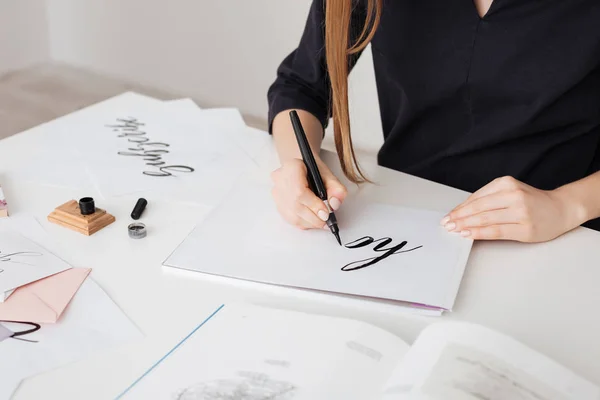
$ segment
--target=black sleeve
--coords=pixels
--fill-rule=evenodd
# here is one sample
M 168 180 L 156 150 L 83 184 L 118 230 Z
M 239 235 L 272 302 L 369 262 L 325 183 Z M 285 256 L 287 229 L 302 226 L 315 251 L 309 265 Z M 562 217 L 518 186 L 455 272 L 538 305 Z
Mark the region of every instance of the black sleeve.
M 300 109 L 309 112 L 319 119 L 324 128 L 327 126 L 330 115 L 330 104 L 331 98 L 330 83 L 326 65 L 325 50 L 325 17 L 324 0 L 313 0 L 309 13 L 307 22 L 298 48 L 286 57 L 277 70 L 277 78 L 268 90 L 269 115 L 268 113 L 269 131 L 271 133 L 272 121 L 277 114 L 287 109 Z M 364 26 L 365 14 L 363 7 L 355 6 L 352 17 L 351 28 L 351 40 L 356 39 Z M 359 53 L 349 58 L 350 69 L 354 66 L 359 57 Z

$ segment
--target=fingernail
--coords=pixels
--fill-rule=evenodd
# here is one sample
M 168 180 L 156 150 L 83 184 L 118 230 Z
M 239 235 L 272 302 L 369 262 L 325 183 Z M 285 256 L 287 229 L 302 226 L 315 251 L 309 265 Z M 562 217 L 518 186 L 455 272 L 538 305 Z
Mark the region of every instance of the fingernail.
M 329 216 L 327 212 L 323 210 L 319 210 L 317 214 L 320 219 L 324 221 L 328 221 L 327 220 Z
M 460 232 L 461 236 L 466 237 L 470 236 L 471 234 L 472 233 L 468 230 L 464 230 Z
M 456 228 L 456 224 L 454 222 L 450 222 L 444 225 L 445 229 L 446 229 L 451 232 L 452 231 Z
M 341 204 L 340 200 L 334 197 L 332 197 L 329 201 L 329 203 L 331 207 L 333 210 L 337 210 L 340 208 Z
M 441 221 L 440 223 L 443 227 L 444 226 L 450 221 L 450 217 L 449 216 L 445 216 Z

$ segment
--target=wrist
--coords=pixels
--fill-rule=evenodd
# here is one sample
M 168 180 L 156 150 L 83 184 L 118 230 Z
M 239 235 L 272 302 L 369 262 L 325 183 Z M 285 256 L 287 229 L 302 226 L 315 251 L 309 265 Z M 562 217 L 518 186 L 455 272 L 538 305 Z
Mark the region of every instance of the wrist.
M 566 230 L 569 230 L 581 225 L 592 218 L 591 216 L 592 212 L 588 204 L 586 204 L 585 198 L 582 197 L 576 187 L 570 185 L 566 185 L 551 192 L 555 198 L 559 202 L 565 224 Z

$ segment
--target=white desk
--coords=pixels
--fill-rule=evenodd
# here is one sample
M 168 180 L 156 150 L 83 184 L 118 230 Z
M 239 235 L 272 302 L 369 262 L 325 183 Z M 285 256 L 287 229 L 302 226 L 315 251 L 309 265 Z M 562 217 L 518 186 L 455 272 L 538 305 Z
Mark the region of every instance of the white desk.
M 97 205 L 114 214 L 118 221 L 93 236 L 87 237 L 47 222 L 45 218 L 53 208 L 68 200 L 97 194 L 41 186 L 8 180 L 2 173 L 11 167 L 28 161 L 38 153 L 35 144 L 40 131 L 34 130 L 0 141 L 0 179 L 8 199 L 10 213 L 28 213 L 36 216 L 48 232 L 60 241 L 64 249 L 59 254 L 75 266 L 93 268 L 92 276 L 146 335 L 146 339 L 126 347 L 112 350 L 24 381 L 14 399 L 58 398 L 63 399 L 109 399 L 117 395 L 220 304 L 225 302 L 240 301 L 359 319 L 376 324 L 411 342 L 426 325 L 441 319 L 408 315 L 395 308 L 351 300 L 343 302 L 326 295 L 307 295 L 303 292 L 258 285 L 242 285 L 224 280 L 205 279 L 202 275 L 189 273 L 181 276 L 164 272 L 160 264 L 209 210 L 204 207 L 156 202 L 148 195 L 149 205 L 142 219 L 149 228 L 148 238 L 136 241 L 128 238 L 126 228 L 136 197 L 98 201 Z M 524 245 L 512 243 L 475 243 L 453 314 L 440 317 L 446 320 L 464 320 L 480 323 L 510 335 L 560 362 L 595 383 L 600 385 L 600 311 L 600 233 L 581 228 L 551 243 L 536 245 Z M 367 173 L 381 185 L 363 188 L 377 201 L 446 211 L 466 197 L 465 193 L 382 168 L 367 166 Z M 267 179 L 273 164 L 272 154 L 255 178 Z M 325 159 L 334 160 L 329 153 Z

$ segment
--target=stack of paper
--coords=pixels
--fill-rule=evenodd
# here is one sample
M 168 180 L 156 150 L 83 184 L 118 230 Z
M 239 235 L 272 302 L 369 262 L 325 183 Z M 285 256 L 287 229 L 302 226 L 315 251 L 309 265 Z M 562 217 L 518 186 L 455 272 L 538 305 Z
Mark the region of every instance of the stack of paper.
M 69 269 L 70 265 L 39 245 L 16 232 L 7 230 L 0 230 L 0 303 L 4 302 L 17 288 Z
M 448 233 L 439 223 L 443 215 L 435 212 L 374 203 L 355 195 L 346 200 L 342 209 L 337 213 L 343 246 L 339 246 L 331 233 L 325 230 L 302 231 L 284 222 L 272 203 L 269 187 L 249 185 L 235 191 L 202 223 L 190 235 L 164 263 L 165 266 L 257 282 L 361 297 L 369 299 L 392 300 L 417 309 L 437 310 L 439 314 L 452 310 L 472 245 L 472 240 Z M 236 203 L 238 198 L 244 198 L 244 208 Z
M 0 220 L 0 290 L 5 301 L 0 304 L 0 360 L 11 360 L 0 364 L 0 399 L 8 399 L 22 380 L 36 374 L 80 359 L 95 351 L 108 348 L 139 337 L 140 333 L 137 329 L 92 279 L 88 278 L 91 270 L 84 268 L 73 268 L 46 248 L 52 241 L 33 217 L 16 216 Z
M 33 181 L 44 184 L 97 191 L 103 197 L 119 196 L 135 193 L 170 200 L 200 203 L 211 206 L 217 204 L 243 174 L 257 167 L 256 159 L 269 140 L 267 133 L 247 127 L 237 109 L 201 110 L 193 101 L 186 99 L 167 102 L 129 92 L 104 101 L 35 128 L 29 133 L 40 138 L 39 153 L 26 165 L 14 169 L 8 175 L 15 179 Z
M 139 330 L 92 279 L 86 279 L 57 324 L 38 324 L 27 321 L 22 323 L 8 322 L 0 322 L 0 360 L 11 360 L 0 364 L 1 383 L 0 388 L 0 399 L 8 399 L 23 379 L 37 374 L 81 359 L 93 353 L 126 343 L 141 336 Z

